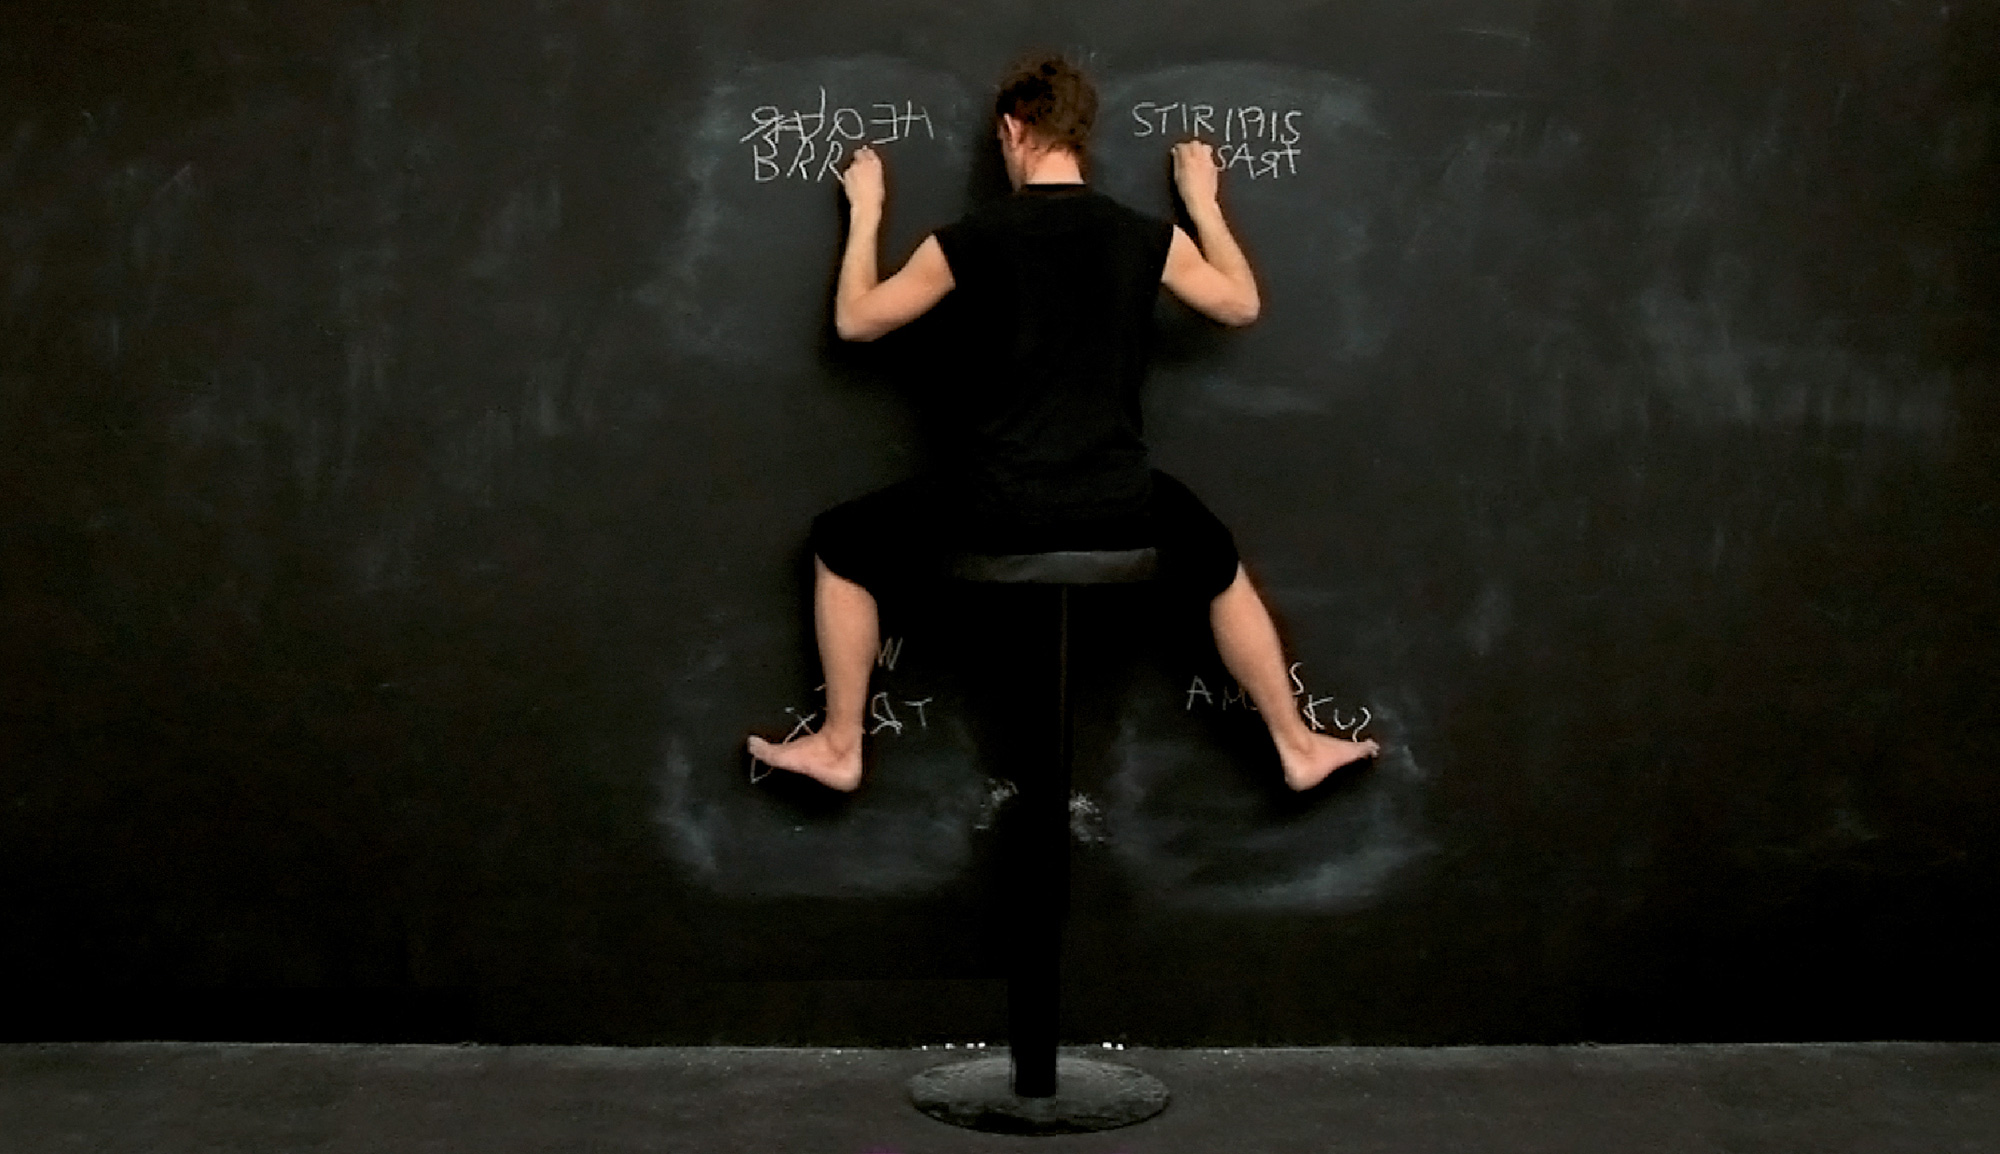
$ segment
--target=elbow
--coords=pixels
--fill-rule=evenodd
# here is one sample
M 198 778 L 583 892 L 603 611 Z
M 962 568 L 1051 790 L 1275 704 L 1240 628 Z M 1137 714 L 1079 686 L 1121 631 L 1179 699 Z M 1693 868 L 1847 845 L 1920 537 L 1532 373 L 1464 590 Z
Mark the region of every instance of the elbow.
M 836 333 L 843 341 L 854 342 L 869 342 L 881 335 L 881 330 L 866 323 L 846 310 L 836 309 L 834 323 Z
M 1258 319 L 1261 311 L 1261 303 L 1256 294 L 1252 294 L 1233 302 L 1224 319 L 1224 323 L 1233 327 L 1242 327 L 1250 325 Z

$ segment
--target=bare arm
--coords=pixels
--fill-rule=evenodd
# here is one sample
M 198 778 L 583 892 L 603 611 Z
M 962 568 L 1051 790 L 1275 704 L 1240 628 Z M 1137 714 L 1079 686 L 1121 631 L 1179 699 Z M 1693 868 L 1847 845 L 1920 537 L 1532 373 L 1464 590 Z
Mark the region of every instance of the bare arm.
M 836 290 L 834 327 L 843 340 L 871 341 L 923 315 L 956 284 L 936 236 L 927 237 L 907 264 L 886 280 L 878 280 L 877 252 L 886 196 L 881 160 L 872 148 L 861 148 L 841 178 L 850 204 L 850 225 Z
M 1218 200 L 1219 176 L 1210 147 L 1202 142 L 1186 142 L 1173 147 L 1175 181 L 1200 241 L 1199 247 L 1180 227 L 1175 230 L 1161 281 L 1182 302 L 1221 323 L 1238 326 L 1252 323 L 1260 313 L 1260 300 L 1252 268 L 1224 221 Z

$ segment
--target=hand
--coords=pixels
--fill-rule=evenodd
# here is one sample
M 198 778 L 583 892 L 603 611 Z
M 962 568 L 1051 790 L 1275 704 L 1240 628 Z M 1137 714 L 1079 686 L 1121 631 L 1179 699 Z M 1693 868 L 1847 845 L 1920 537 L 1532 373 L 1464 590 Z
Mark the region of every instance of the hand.
M 864 146 L 855 152 L 850 162 L 843 171 L 840 178 L 852 211 L 881 213 L 886 194 L 884 170 L 879 154 L 871 147 Z
M 1197 140 L 1178 143 L 1172 149 L 1175 183 L 1183 201 L 1191 211 L 1215 203 L 1218 195 L 1219 171 L 1211 145 Z

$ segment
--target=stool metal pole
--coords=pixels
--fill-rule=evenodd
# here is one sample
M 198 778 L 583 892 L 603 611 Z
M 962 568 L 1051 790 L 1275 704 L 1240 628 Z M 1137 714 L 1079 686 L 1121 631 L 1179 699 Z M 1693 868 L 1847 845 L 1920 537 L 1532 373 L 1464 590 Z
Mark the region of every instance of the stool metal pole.
M 915 1075 L 909 1083 L 913 1105 L 941 1122 L 989 1132 L 1016 1134 L 1082 1133 L 1131 1125 L 1158 1114 L 1167 1104 L 1170 1092 L 1156 1078 L 1132 1067 L 1082 1058 L 1057 1058 L 1061 937 L 1068 914 L 1071 855 L 1069 816 L 1074 751 L 1070 669 L 1070 585 L 1131 584 L 1152 578 L 1158 556 L 1152 548 L 1119 551 L 959 557 L 953 563 L 954 576 L 977 583 L 1057 585 L 1055 696 L 1057 727 L 1052 734 L 1031 720 L 1026 730 L 1054 737 L 1053 750 L 1030 737 L 1016 781 L 1018 791 L 1004 841 L 1003 868 L 1014 883 L 1006 900 L 1009 1055 L 935 1067 Z
M 1068 906 L 1069 872 L 1068 802 L 1073 776 L 1073 728 L 1069 679 L 1070 587 L 1057 585 L 1056 706 L 1054 757 L 1047 771 L 1023 783 L 1025 836 L 1021 839 L 1023 873 L 1033 880 L 1019 916 L 1008 987 L 1010 1053 L 1013 1061 L 1013 1092 L 1024 1098 L 1046 1098 L 1056 1095 L 1060 1010 L 1060 964 L 1061 940 Z

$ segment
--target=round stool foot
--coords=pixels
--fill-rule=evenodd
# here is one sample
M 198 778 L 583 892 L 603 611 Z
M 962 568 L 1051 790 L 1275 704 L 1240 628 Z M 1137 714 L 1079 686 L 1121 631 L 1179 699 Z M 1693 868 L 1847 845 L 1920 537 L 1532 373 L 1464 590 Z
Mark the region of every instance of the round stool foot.
M 1012 1092 L 1010 1058 L 996 1057 L 931 1068 L 914 1076 L 908 1084 L 913 1105 L 931 1117 L 954 1125 L 987 1132 L 1027 1135 L 1078 1133 L 1119 1128 L 1149 1119 L 1166 1108 L 1170 1095 L 1165 1085 L 1149 1074 L 1130 1067 L 1086 1059 L 1059 1057 L 1057 1063 L 1058 1093 L 1048 1098 L 1021 1098 Z

